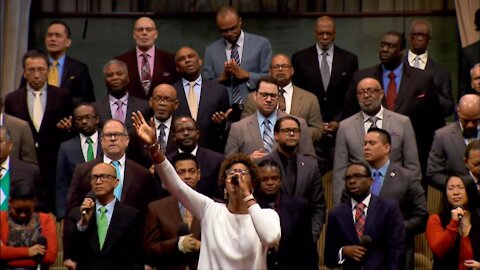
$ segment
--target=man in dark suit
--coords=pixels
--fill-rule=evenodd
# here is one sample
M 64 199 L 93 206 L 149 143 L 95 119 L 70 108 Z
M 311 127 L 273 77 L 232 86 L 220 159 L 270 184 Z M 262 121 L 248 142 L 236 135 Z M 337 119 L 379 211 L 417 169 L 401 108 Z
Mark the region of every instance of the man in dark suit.
M 9 130 L 12 135 L 13 147 L 11 153 L 12 156 L 27 162 L 33 163 L 37 163 L 36 150 L 32 133 L 28 122 L 19 118 L 6 114 L 3 111 L 4 106 L 3 97 L 0 97 L 0 126 L 5 126 Z
M 40 171 L 37 165 L 23 161 L 12 155 L 12 150 L 14 146 L 14 142 L 10 132 L 5 126 L 0 126 L 0 194 L 1 192 L 0 201 L 0 210 L 8 210 L 8 201 L 10 188 L 16 182 L 24 180 L 29 182 L 35 189 L 35 193 L 38 201 L 37 208 L 38 211 L 43 211 L 48 210 L 46 207 L 45 187 L 40 176 Z
M 246 32 L 242 30 L 242 19 L 234 8 L 227 6 L 220 8 L 216 15 L 216 21 L 217 27 L 222 37 L 206 47 L 205 54 L 205 62 L 203 74 L 203 78 L 207 80 L 212 80 L 214 79 L 227 86 L 230 102 L 234 110 L 232 117 L 235 121 L 239 119 L 247 94 L 255 89 L 259 78 L 268 74 L 268 69 L 272 55 L 272 50 L 270 42 L 267 38 Z
M 423 175 L 425 173 L 428 156 L 433 140 L 433 136 L 436 129 L 444 126 L 445 120 L 440 106 L 438 89 L 435 87 L 432 74 L 411 67 L 403 62 L 403 53 L 404 45 L 402 41 L 402 35 L 394 30 L 386 33 L 382 36 L 379 48 L 379 55 L 381 64 L 355 72 L 346 99 L 346 105 L 344 108 L 344 118 L 348 117 L 359 111 L 359 107 L 356 97 L 356 86 L 360 80 L 369 77 L 377 79 L 382 85 L 385 93 L 382 105 L 387 109 L 409 117 L 411 121 L 415 133 L 420 163 Z
M 72 239 L 71 246 L 73 247 L 71 252 L 72 264 L 77 270 L 106 269 L 139 270 L 144 268 L 141 256 L 141 241 L 142 237 L 141 224 L 141 216 L 138 210 L 122 203 L 114 196 L 114 189 L 120 184 L 114 166 L 104 163 L 99 163 L 92 168 L 87 179 L 96 198 L 84 198 L 81 204 L 70 211 L 65 226 L 68 239 Z
M 389 159 L 394 163 L 399 163 L 401 166 L 413 171 L 418 179 L 422 176 L 418 156 L 415 135 L 409 118 L 403 115 L 388 110 L 381 105 L 384 94 L 383 90 L 380 84 L 376 79 L 370 78 L 365 78 L 360 81 L 357 86 L 357 98 L 361 111 L 346 119 L 340 122 L 336 138 L 334 166 L 332 179 L 333 199 L 334 205 L 338 205 L 345 185 L 343 179 L 345 174 L 345 170 L 348 164 L 354 162 L 360 162 L 364 160 L 364 137 L 370 127 L 384 128 L 393 137 Z
M 263 159 L 271 159 L 280 165 L 280 169 L 283 176 L 282 185 L 282 192 L 290 196 L 304 199 L 308 201 L 311 212 L 311 223 L 313 239 L 316 242 L 319 238 L 326 215 L 325 211 L 326 207 L 322 183 L 322 177 L 316 159 L 298 152 L 299 144 L 302 135 L 300 133 L 300 123 L 297 118 L 290 116 L 284 116 L 277 120 L 274 127 L 274 138 L 277 143 L 277 149 Z
M 310 232 L 312 227 L 311 220 L 310 207 L 307 200 L 290 196 L 281 192 L 282 180 L 281 170 L 278 163 L 270 159 L 265 159 L 258 164 L 262 176 L 260 180 L 259 186 L 255 192 L 255 197 L 262 208 L 272 208 L 280 215 L 281 235 L 282 235 L 278 250 L 274 248 L 269 249 L 267 256 L 267 266 L 269 270 L 280 269 L 318 269 L 317 255 L 316 246 L 312 240 Z
M 467 168 L 470 176 L 476 185 L 480 195 L 480 143 L 480 139 L 476 139 L 469 143 L 466 148 L 465 153 L 464 161 Z
M 246 154 L 253 160 L 263 157 L 273 151 L 277 147 L 276 143 L 273 139 L 273 127 L 278 119 L 287 115 L 277 109 L 279 90 L 276 80 L 271 77 L 267 76 L 259 79 L 258 88 L 255 93 L 255 100 L 257 112 L 239 121 L 232 124 L 225 149 L 225 156 L 242 152 Z M 302 135 L 300 141 L 298 152 L 315 157 L 315 154 L 310 133 L 304 119 L 299 119 L 301 127 L 301 131 Z
M 351 270 L 370 269 L 402 269 L 405 246 L 405 228 L 401 212 L 397 203 L 373 195 L 369 192 L 373 181 L 368 165 L 360 163 L 352 163 L 346 168 L 345 179 L 346 189 L 350 197 L 348 200 L 331 210 L 328 217 L 324 255 L 327 267 L 340 267 Z
M 472 67 L 478 63 L 480 63 L 480 40 L 479 40 L 463 48 L 459 67 L 459 78 L 458 99 L 466 93 L 467 93 L 470 87 L 470 72 Z M 477 9 L 475 13 L 475 20 L 474 22 L 476 26 L 476 32 L 480 31 L 480 9 Z
M 429 42 L 431 39 L 432 26 L 427 20 L 416 20 L 411 23 L 409 36 L 410 48 L 404 59 L 406 63 L 412 67 L 429 72 L 433 75 L 435 85 L 440 89 L 439 94 L 439 101 L 444 117 L 448 117 L 453 113 L 454 103 L 452 95 L 451 82 L 451 75 L 449 71 L 441 66 L 428 54 L 427 49 Z
M 179 153 L 185 152 L 194 155 L 198 164 L 201 174 L 199 183 L 197 185 L 196 190 L 201 193 L 212 198 L 222 198 L 223 195 L 220 191 L 218 185 L 218 177 L 221 164 L 225 158 L 224 155 L 200 146 L 197 142 L 202 135 L 195 121 L 191 118 L 187 116 L 179 117 L 174 120 L 173 128 L 174 140 L 179 149 L 169 154 L 167 157 L 171 161 Z
M 320 111 L 320 107 L 317 99 L 315 95 L 294 85 L 291 80 L 294 71 L 289 57 L 283 54 L 277 54 L 272 57 L 270 68 L 270 73 L 272 77 L 276 79 L 280 89 L 279 104 L 279 110 L 291 115 L 293 115 L 304 119 L 307 123 L 314 143 L 318 142 L 322 138 L 323 128 L 323 123 Z M 250 93 L 242 114 L 242 118 L 254 113 L 256 109 L 254 97 L 254 93 Z
M 428 160 L 427 175 L 429 185 L 444 192 L 447 179 L 452 175 L 468 175 L 468 171 L 463 161 L 466 145 L 472 140 L 480 138 L 480 96 L 473 94 L 466 94 L 460 100 L 457 109 L 459 119 L 456 121 L 436 131 L 433 143 Z
M 421 183 L 420 175 L 415 175 L 413 172 L 406 169 L 400 164 L 391 162 L 390 158 L 391 144 L 392 143 L 390 134 L 385 130 L 377 128 L 370 128 L 364 139 L 364 152 L 365 159 L 371 167 L 373 182 L 371 193 L 376 196 L 398 202 L 401 210 L 406 231 L 406 253 L 405 270 L 414 270 L 414 235 L 424 232 L 428 214 L 425 195 Z
M 133 31 L 133 35 L 136 45 L 134 49 L 114 58 L 121 60 L 126 63 L 128 67 L 129 82 L 128 87 L 128 92 L 133 96 L 143 99 L 148 99 L 151 95 L 152 89 L 158 85 L 164 83 L 172 84 L 179 79 L 175 67 L 175 62 L 173 54 L 159 49 L 155 47 L 155 42 L 158 36 L 157 30 L 154 21 L 147 17 L 142 17 L 136 20 Z
M 177 69 L 182 79 L 172 85 L 176 89 L 179 102 L 179 106 L 174 113 L 174 117 L 179 116 L 191 116 L 196 122 L 202 135 L 199 141 L 199 145 L 221 153 L 223 153 L 227 134 L 226 124 L 229 113 L 227 111 L 230 106 L 226 87 L 215 81 L 204 80 L 200 74 L 200 69 L 202 62 L 196 51 L 188 47 L 182 47 L 177 52 L 175 58 Z
M 5 98 L 5 113 L 12 115 L 28 122 L 35 142 L 37 156 L 42 178 L 45 182 L 45 187 L 47 192 L 48 204 L 48 210 L 53 212 L 55 208 L 55 187 L 57 154 L 60 144 L 71 136 L 71 135 L 57 127 L 57 123 L 62 119 L 70 115 L 73 107 L 71 97 L 67 91 L 47 84 L 48 70 L 48 59 L 46 55 L 38 51 L 28 51 L 23 57 L 24 77 L 27 82 L 26 86 L 8 94 Z
M 480 95 L 480 62 L 479 62 L 472 67 L 470 71 L 471 83 L 471 90 L 467 90 L 466 93 L 467 94 L 475 94 Z
M 172 196 L 171 196 L 149 203 L 145 225 L 144 248 L 146 252 L 146 265 L 154 266 L 159 270 L 163 269 L 168 270 L 182 270 L 186 269 L 195 270 L 197 266 L 200 247 L 200 221 L 196 218 L 182 205 Z M 174 167 L 181 179 L 189 186 L 194 190 L 200 180 L 201 172 L 197 163 L 197 159 L 191 154 L 184 152 L 176 155 L 171 161 Z
M 75 130 L 79 132 L 78 136 L 62 143 L 58 152 L 56 182 L 56 216 L 58 221 L 64 218 L 67 204 L 67 194 L 75 167 L 80 164 L 90 161 L 104 154 L 99 144 L 100 140 L 99 132 L 97 131 L 99 120 L 94 105 L 86 103 L 80 103 L 75 107 L 73 114 L 73 119 Z

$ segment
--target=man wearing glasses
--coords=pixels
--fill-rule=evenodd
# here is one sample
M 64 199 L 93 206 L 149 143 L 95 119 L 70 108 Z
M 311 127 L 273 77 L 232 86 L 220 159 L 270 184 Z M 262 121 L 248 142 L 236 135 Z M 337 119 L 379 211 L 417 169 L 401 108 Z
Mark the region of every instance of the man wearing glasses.
M 279 91 L 278 84 L 274 78 L 267 76 L 259 79 L 258 87 L 254 96 L 257 112 L 237 122 L 232 124 L 225 149 L 225 156 L 242 152 L 249 155 L 252 160 L 261 158 L 275 150 L 276 146 L 273 129 L 277 119 L 287 115 L 286 113 L 277 110 Z M 303 119 L 299 119 L 301 128 L 302 135 L 300 140 L 298 152 L 304 154 L 315 157 L 315 152 L 308 127 Z
M 168 52 L 155 48 L 155 42 L 158 36 L 156 26 L 154 21 L 147 17 L 140 17 L 135 23 L 133 31 L 133 38 L 136 44 L 136 48 L 121 55 L 114 58 L 121 60 L 127 64 L 130 81 L 128 87 L 129 93 L 138 98 L 147 99 L 151 96 L 152 89 L 159 84 L 163 83 L 167 83 L 171 84 L 178 80 L 175 64 L 174 55 Z

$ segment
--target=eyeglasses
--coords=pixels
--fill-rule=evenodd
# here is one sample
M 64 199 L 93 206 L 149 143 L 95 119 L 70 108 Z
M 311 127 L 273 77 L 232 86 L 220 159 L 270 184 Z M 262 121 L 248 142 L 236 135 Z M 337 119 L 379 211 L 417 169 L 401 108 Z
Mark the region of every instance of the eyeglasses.
M 370 178 L 372 176 L 368 175 L 358 174 L 354 174 L 352 175 L 348 175 L 344 177 L 344 180 L 347 181 L 354 179 Z
M 249 170 L 245 169 L 230 169 L 226 170 L 226 172 L 227 177 L 228 176 L 232 176 L 236 174 L 240 174 L 245 176 L 250 174 Z
M 262 99 L 267 99 L 269 96 L 272 100 L 276 100 L 278 98 L 278 94 L 270 93 L 261 92 L 257 92 L 257 95 Z
M 301 130 L 298 128 L 280 128 L 279 131 L 285 135 L 295 134 L 299 134 Z
M 161 103 L 172 103 L 176 101 L 176 99 L 173 99 L 169 97 L 156 96 L 152 96 L 151 99 L 156 102 Z
M 111 139 L 113 136 L 115 139 L 120 138 L 127 136 L 126 134 L 119 132 L 115 132 L 113 133 L 106 133 L 102 134 L 102 138 L 105 139 Z
M 116 176 L 115 176 L 107 174 L 95 174 L 90 176 L 90 181 L 93 182 L 97 182 L 95 181 L 99 180 L 103 183 L 104 181 L 109 180 L 115 179 L 118 177 Z
M 291 68 L 292 66 L 287 64 L 283 64 L 279 65 L 280 64 L 274 64 L 276 65 L 272 65 L 271 68 L 272 69 L 274 70 L 285 69 L 283 70 Z
M 358 96 L 362 96 L 366 94 L 370 95 L 370 96 L 375 94 L 379 92 L 380 90 L 381 92 L 381 89 L 373 88 L 367 88 L 365 89 L 359 89 L 357 90 L 357 94 Z
M 417 39 L 421 38 L 425 39 L 429 39 L 430 37 L 430 35 L 425 33 L 415 32 L 411 33 L 410 32 L 410 36 Z
M 154 27 L 136 27 L 138 28 L 134 28 L 135 33 L 136 32 L 140 32 L 138 33 L 145 31 L 148 33 L 149 33 L 156 30 Z
M 89 115 L 79 116 L 75 116 L 74 119 L 76 122 L 82 122 L 83 120 L 87 120 L 87 121 L 95 119 L 97 116 L 98 115 L 94 115 L 88 114 Z
M 224 34 L 235 31 L 238 29 L 239 25 L 239 24 L 236 25 L 229 28 L 221 29 L 219 29 L 219 32 L 223 34 Z

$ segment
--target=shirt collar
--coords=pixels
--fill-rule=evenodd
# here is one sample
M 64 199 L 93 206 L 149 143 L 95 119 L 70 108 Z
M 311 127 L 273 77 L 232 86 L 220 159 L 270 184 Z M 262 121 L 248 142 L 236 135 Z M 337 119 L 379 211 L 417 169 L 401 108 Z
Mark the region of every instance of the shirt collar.
M 333 56 L 334 50 L 334 44 L 332 43 L 328 49 L 325 51 L 327 52 L 329 56 Z M 316 50 L 318 55 L 321 56 L 324 50 L 316 43 Z
M 382 104 L 379 111 L 375 116 L 379 119 L 377 120 L 382 120 L 383 118 L 383 112 L 384 110 Z M 368 121 L 372 116 L 371 116 L 367 114 L 363 111 L 361 111 L 362 115 L 364 119 L 364 123 Z
M 198 149 L 198 143 L 197 146 L 189 153 L 191 154 L 195 156 L 196 156 Z M 179 153 L 183 153 L 184 151 L 179 148 L 178 151 Z
M 31 87 L 28 83 L 26 84 L 27 90 L 27 91 L 33 95 L 34 95 L 34 92 L 40 92 L 42 93 L 41 97 L 42 96 L 45 94 L 47 87 L 47 82 L 45 82 L 45 84 L 39 89 L 41 90 L 36 91 L 32 88 Z
M 378 171 L 379 171 L 382 177 L 385 177 L 386 174 L 390 164 L 390 160 L 387 160 L 387 161 L 383 166 L 379 168 Z M 370 168 L 372 172 L 372 177 L 374 172 L 375 171 L 378 169 L 376 169 L 372 167 L 370 167 Z
M 201 88 L 202 78 L 200 74 L 197 78 L 197 79 L 194 80 L 195 84 L 195 85 L 199 85 Z M 182 85 L 185 87 L 189 87 L 190 81 L 189 81 L 184 78 L 182 78 Z
M 114 206 L 116 202 L 116 198 L 114 196 L 114 199 L 110 201 L 107 205 L 101 205 L 101 204 L 97 199 L 96 202 L 96 211 L 99 212 L 100 212 L 99 210 L 102 206 L 106 208 L 108 213 L 112 214 L 113 212 Z
M 259 127 L 261 127 L 265 119 L 268 119 L 272 125 L 272 129 L 275 124 L 277 119 L 277 115 L 278 111 L 276 109 L 270 116 L 266 117 L 261 113 L 257 109 L 257 117 L 259 125 Z
M 7 171 L 9 170 L 9 166 L 10 158 L 8 155 L 7 158 L 5 160 L 0 166 L 6 170 Z
M 85 136 L 84 134 L 80 133 L 79 132 L 81 143 L 82 145 L 86 143 L 87 138 L 91 138 L 95 145 L 98 140 L 98 131 L 94 131 L 96 132 L 90 136 Z
M 53 62 L 56 61 L 57 61 L 58 64 L 61 68 L 64 67 L 65 57 L 66 59 L 66 54 L 64 53 L 63 55 L 56 60 L 49 56 L 48 56 L 50 64 L 53 65 Z
M 241 33 L 235 44 L 239 47 L 243 47 L 244 41 L 244 33 L 242 29 L 241 32 Z M 233 44 L 225 40 L 225 42 L 227 49 L 231 49 Z
M 362 202 L 365 206 L 366 209 L 367 207 L 368 209 L 369 205 L 371 199 L 371 195 L 372 197 L 371 192 L 370 194 L 366 196 Z M 359 202 L 358 202 L 352 198 L 351 197 L 352 210 L 354 210 L 356 206 Z
M 125 154 L 118 160 L 119 162 L 121 167 L 125 168 L 125 164 L 126 158 Z M 113 160 L 108 157 L 104 154 L 103 161 L 105 163 L 111 164 L 111 163 Z
M 408 52 L 407 58 L 408 56 L 408 61 L 412 67 L 415 61 L 415 57 L 418 56 L 420 57 L 420 61 L 424 63 L 426 63 L 428 58 L 428 51 L 424 51 L 426 52 L 420 55 L 418 55 L 414 54 L 410 49 Z
M 383 75 L 386 76 L 388 76 L 388 72 L 389 73 L 392 71 L 393 71 L 396 77 L 394 78 L 400 78 L 401 73 L 403 69 L 403 61 L 402 61 L 399 66 L 394 69 L 395 70 L 390 70 L 388 69 L 382 64 L 383 71 Z
M 155 46 L 153 46 L 149 49 L 146 51 L 145 52 L 139 49 L 137 45 L 136 50 L 136 52 L 137 58 L 141 57 L 143 53 L 145 53 L 150 57 L 154 57 L 155 51 Z
M 289 84 L 288 84 L 284 87 L 283 88 L 285 91 L 287 95 L 291 96 L 293 93 L 293 85 L 291 81 Z
M 113 96 L 109 94 L 108 93 L 109 103 L 110 101 L 110 106 L 114 105 L 117 100 L 119 100 L 123 102 L 123 104 L 128 105 L 128 98 L 129 96 L 128 91 L 124 96 L 119 99 L 118 99 Z
M 167 121 L 162 122 L 156 118 L 154 117 L 155 126 L 156 130 L 158 130 L 160 125 L 161 124 L 163 123 L 169 131 L 171 126 L 172 120 L 172 116 L 169 116 L 171 117 L 166 120 Z

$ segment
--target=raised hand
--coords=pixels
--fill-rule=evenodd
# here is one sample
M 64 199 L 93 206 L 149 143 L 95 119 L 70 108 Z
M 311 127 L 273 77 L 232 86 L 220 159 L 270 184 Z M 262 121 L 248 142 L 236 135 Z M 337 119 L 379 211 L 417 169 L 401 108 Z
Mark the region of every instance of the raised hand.
M 156 142 L 155 133 L 155 126 L 154 121 L 152 118 L 148 124 L 144 117 L 140 111 L 136 111 L 138 112 L 133 112 L 132 117 L 133 124 L 135 128 L 137 134 L 142 140 L 145 144 L 151 145 L 155 143 Z

